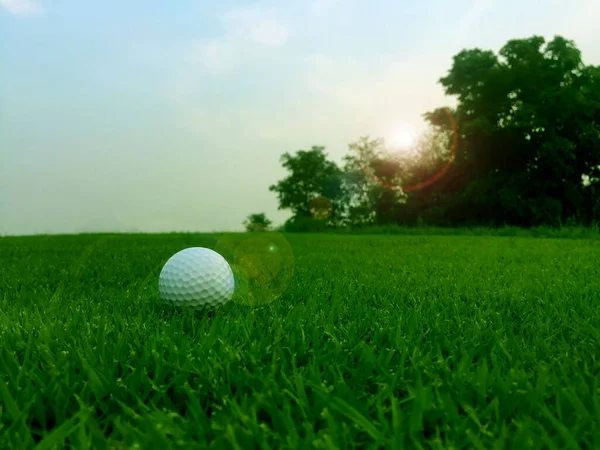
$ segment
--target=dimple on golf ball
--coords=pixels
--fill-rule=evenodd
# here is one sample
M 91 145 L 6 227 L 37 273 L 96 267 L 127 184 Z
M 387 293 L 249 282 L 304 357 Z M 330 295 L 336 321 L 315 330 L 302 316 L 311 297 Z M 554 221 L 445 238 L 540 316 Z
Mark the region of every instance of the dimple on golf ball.
M 173 255 L 165 264 L 160 274 L 159 281 L 159 291 L 163 300 L 179 306 L 193 307 L 199 310 L 214 310 L 231 300 L 235 287 L 234 275 L 227 261 L 218 253 L 208 248 L 192 247 L 183 250 Z

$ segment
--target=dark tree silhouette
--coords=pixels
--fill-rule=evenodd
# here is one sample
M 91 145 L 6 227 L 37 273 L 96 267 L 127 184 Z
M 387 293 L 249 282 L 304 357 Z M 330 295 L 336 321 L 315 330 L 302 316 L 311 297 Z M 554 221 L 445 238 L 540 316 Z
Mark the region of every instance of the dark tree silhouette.
M 343 183 L 343 173 L 334 162 L 328 160 L 323 146 L 313 146 L 311 150 L 299 150 L 293 155 L 289 153 L 283 154 L 281 158 L 282 166 L 289 172 L 286 177 L 270 187 L 270 191 L 276 192 L 279 202 L 279 209 L 290 209 L 293 215 L 292 220 L 313 219 L 313 212 L 318 211 L 315 220 L 324 220 L 330 225 L 339 225 L 343 219 L 346 205 L 345 193 Z M 327 208 L 323 209 L 324 199 L 330 200 Z M 327 216 L 323 218 L 323 211 L 328 211 Z
M 430 127 L 417 144 L 416 151 L 409 157 L 390 153 L 381 139 L 362 138 L 349 145 L 342 172 L 333 162 L 327 160 L 323 147 L 283 155 L 281 161 L 290 174 L 269 189 L 277 193 L 281 209 L 291 209 L 295 219 L 310 218 L 319 204 L 319 217 L 328 217 L 328 225 L 356 224 L 419 223 L 446 225 L 510 225 L 529 226 L 543 224 L 557 225 L 572 222 L 587 224 L 600 222 L 600 67 L 586 66 L 574 43 L 559 36 L 547 43 L 542 37 L 535 37 L 511 40 L 497 53 L 480 49 L 463 50 L 454 57 L 452 67 L 440 81 L 446 93 L 458 99 L 456 110 L 439 108 L 424 115 Z
M 271 230 L 272 221 L 268 219 L 265 213 L 255 213 L 249 215 L 243 223 L 245 227 L 247 232 L 263 232 Z
M 501 50 L 498 57 L 489 51 L 465 50 L 455 56 L 453 67 L 440 81 L 448 94 L 458 96 L 457 121 L 459 125 L 461 158 L 457 163 L 465 184 L 458 202 L 454 202 L 461 213 L 450 215 L 462 217 L 463 222 L 507 223 L 521 225 L 556 224 L 570 220 L 589 222 L 594 219 L 592 206 L 594 189 L 583 185 L 582 176 L 597 177 L 600 164 L 600 88 L 598 68 L 584 66 L 579 51 L 571 41 L 558 37 L 546 44 L 543 38 L 535 36 L 529 39 L 511 40 Z

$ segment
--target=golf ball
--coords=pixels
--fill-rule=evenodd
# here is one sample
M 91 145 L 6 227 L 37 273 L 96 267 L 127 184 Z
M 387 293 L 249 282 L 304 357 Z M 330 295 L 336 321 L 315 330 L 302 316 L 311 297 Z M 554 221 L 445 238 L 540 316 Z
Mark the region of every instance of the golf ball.
M 201 310 L 213 310 L 228 302 L 234 293 L 235 284 L 233 272 L 227 261 L 219 253 L 207 248 L 193 247 L 182 250 L 171 257 L 165 264 L 160 274 L 159 281 L 159 291 L 163 300 L 179 306 L 189 306 Z

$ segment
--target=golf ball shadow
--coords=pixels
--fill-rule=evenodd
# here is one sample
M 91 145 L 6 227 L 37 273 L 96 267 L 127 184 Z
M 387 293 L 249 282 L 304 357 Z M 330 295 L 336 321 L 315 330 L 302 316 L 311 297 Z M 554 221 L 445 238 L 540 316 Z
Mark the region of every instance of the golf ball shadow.
M 278 299 L 288 288 L 294 274 L 294 255 L 291 247 L 285 238 L 277 232 L 267 232 L 254 235 L 225 235 L 217 243 L 214 250 L 223 256 L 229 263 L 233 271 L 235 282 L 235 289 L 232 300 L 235 302 L 255 306 L 269 304 Z

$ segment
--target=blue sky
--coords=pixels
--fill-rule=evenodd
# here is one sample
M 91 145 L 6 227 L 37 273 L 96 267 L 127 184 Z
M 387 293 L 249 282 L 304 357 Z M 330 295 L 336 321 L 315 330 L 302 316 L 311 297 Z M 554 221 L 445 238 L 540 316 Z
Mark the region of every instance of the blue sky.
M 596 20 L 600 15 L 598 0 L 495 0 L 369 1 L 347 0 L 261 1 L 102 1 L 0 0 L 0 234 L 65 233 L 88 231 L 236 231 L 249 213 L 263 211 L 277 223 L 282 223 L 289 213 L 277 211 L 277 201 L 267 187 L 284 175 L 278 160 L 282 153 L 324 144 L 333 160 L 340 161 L 349 143 L 364 135 L 391 137 L 398 129 L 419 127 L 421 114 L 436 107 L 453 104 L 436 81 L 448 71 L 453 57 L 460 49 L 478 47 L 496 51 L 510 39 L 541 35 L 550 40 L 557 33 L 576 42 L 587 64 L 600 65 Z

